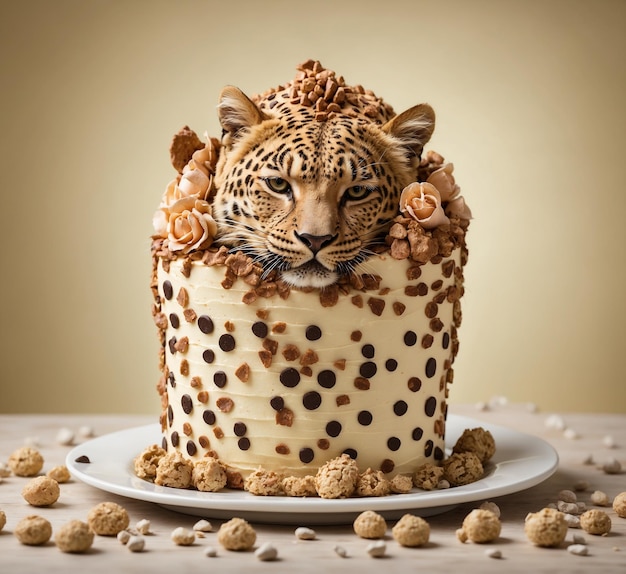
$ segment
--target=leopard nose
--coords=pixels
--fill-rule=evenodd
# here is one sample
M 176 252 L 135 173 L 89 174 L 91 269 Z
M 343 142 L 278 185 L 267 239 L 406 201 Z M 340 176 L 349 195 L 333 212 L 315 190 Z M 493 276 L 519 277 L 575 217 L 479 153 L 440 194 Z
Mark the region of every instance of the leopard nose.
M 322 249 L 327 246 L 331 243 L 336 239 L 337 235 L 324 235 L 320 236 L 304 233 L 300 234 L 296 232 L 296 237 L 303 243 L 315 254 L 316 254 Z

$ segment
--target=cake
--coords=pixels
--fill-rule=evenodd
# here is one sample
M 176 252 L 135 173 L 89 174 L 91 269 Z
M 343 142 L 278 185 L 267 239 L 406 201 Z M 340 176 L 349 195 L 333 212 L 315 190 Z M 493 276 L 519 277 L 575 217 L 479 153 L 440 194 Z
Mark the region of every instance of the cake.
M 154 219 L 152 292 L 154 297 L 153 314 L 160 338 L 160 380 L 162 448 L 192 461 L 214 456 L 227 470 L 230 486 L 241 487 L 246 477 L 259 468 L 284 476 L 310 476 L 330 460 L 346 454 L 362 468 L 382 472 L 386 476 L 412 473 L 424 463 L 438 464 L 444 459 L 447 402 L 458 346 L 464 266 L 468 257 L 465 237 L 471 215 L 452 176 L 453 167 L 434 151 L 422 152 L 423 140 L 413 157 L 377 157 L 378 163 L 392 172 L 396 161 L 411 170 L 411 180 L 387 177 L 386 181 L 402 181 L 402 187 L 393 189 L 394 215 L 376 223 L 378 234 L 346 267 L 329 272 L 314 260 L 303 267 L 319 278 L 301 282 L 297 273 L 255 255 L 254 229 L 248 224 L 246 241 L 233 241 L 225 210 L 245 211 L 246 203 L 234 207 L 232 198 L 225 199 L 226 171 L 232 171 L 230 196 L 241 199 L 250 181 L 243 167 L 233 168 L 233 155 L 251 153 L 247 141 L 256 128 L 234 125 L 244 112 L 254 115 L 260 126 L 273 122 L 275 133 L 289 133 L 288 145 L 266 144 L 270 153 L 297 153 L 302 125 L 326 130 L 358 124 L 360 130 L 387 130 L 396 117 L 390 105 L 360 86 L 348 86 L 342 77 L 312 60 L 299 65 L 295 79 L 246 101 L 226 87 L 218 109 L 225 135 L 221 142 L 207 136 L 203 142 L 188 126 L 175 135 L 170 152 L 177 175 L 168 186 Z M 292 232 L 315 255 L 336 239 L 321 228 L 317 233 Z M 271 175 L 270 201 L 296 202 L 299 191 L 285 195 L 285 179 Z M 367 195 L 382 193 L 362 184 L 350 188 L 355 207 L 367 204 Z M 336 168 L 328 168 L 338 155 L 326 154 L 322 178 L 332 178 Z M 235 95 L 246 109 L 238 115 L 227 109 Z M 258 162 L 264 162 L 264 143 L 256 142 Z M 315 186 L 323 188 L 326 180 L 318 178 Z M 382 181 L 385 168 L 376 168 Z

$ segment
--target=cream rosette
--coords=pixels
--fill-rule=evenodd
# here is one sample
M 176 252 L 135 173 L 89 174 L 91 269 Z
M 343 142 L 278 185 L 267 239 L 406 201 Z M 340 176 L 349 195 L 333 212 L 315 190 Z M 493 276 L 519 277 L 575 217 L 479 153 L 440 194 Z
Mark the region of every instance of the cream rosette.
M 456 183 L 453 174 L 454 167 L 452 163 L 448 163 L 436 170 L 427 178 L 426 182 L 431 184 L 436 187 L 439 192 L 442 202 L 449 202 L 458 196 L 460 192 L 460 188 Z
M 163 221 L 167 221 L 163 236 L 168 238 L 168 246 L 171 251 L 180 251 L 187 253 L 193 250 L 206 248 L 211 245 L 217 232 L 217 225 L 211 214 L 211 208 L 208 202 L 194 197 L 184 197 L 168 207 L 161 208 L 154 217 L 160 219 L 157 223 L 160 227 Z
M 168 184 L 162 198 L 158 209 L 153 216 L 153 225 L 156 235 L 165 238 L 172 238 L 169 227 L 172 214 L 176 213 L 174 206 L 183 199 L 191 199 L 205 201 L 210 194 L 213 173 L 217 156 L 216 150 L 210 139 L 204 148 L 196 151 L 183 170 L 182 174 Z
M 448 163 L 436 170 L 425 180 L 436 187 L 440 194 L 441 201 L 447 204 L 445 208 L 445 213 L 449 216 L 458 217 L 462 219 L 468 220 L 472 218 L 471 210 L 467 205 L 463 197 L 460 196 L 460 188 L 456 183 L 453 174 L 453 163 Z
M 403 213 L 407 213 L 416 220 L 425 229 L 431 229 L 443 224 L 448 224 L 449 220 L 444 211 L 442 204 L 441 196 L 437 188 L 429 182 L 413 182 L 403 189 L 400 199 L 400 209 Z

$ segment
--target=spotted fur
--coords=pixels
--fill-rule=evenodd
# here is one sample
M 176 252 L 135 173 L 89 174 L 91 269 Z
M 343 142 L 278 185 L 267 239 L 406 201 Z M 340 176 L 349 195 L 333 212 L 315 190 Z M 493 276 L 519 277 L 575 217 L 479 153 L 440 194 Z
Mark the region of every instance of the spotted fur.
M 349 113 L 333 113 L 318 122 L 313 107 L 294 104 L 286 88 L 254 102 L 236 88 L 228 86 L 221 92 L 218 110 L 223 132 L 222 146 L 215 176 L 216 193 L 213 204 L 213 215 L 221 232 L 217 242 L 242 250 L 262 264 L 266 272 L 277 270 L 285 281 L 297 287 L 323 287 L 333 284 L 342 275 L 349 274 L 372 253 L 372 246 L 381 242 L 392 220 L 398 213 L 400 194 L 403 188 L 417 178 L 417 167 L 422 149 L 434 129 L 434 113 L 428 105 L 416 106 L 397 116 L 386 106 L 381 106 L 377 118 L 372 118 L 351 107 Z

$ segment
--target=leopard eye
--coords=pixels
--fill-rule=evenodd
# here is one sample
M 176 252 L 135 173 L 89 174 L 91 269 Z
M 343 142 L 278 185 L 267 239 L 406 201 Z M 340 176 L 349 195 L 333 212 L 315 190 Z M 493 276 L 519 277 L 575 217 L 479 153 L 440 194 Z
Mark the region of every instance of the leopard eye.
M 364 199 L 371 194 L 374 188 L 366 186 L 361 185 L 357 185 L 349 188 L 345 191 L 344 195 L 344 199 L 354 201 L 358 201 Z
M 268 187 L 273 191 L 280 194 L 289 194 L 291 191 L 291 187 L 287 180 L 279 177 L 266 177 L 265 181 Z

